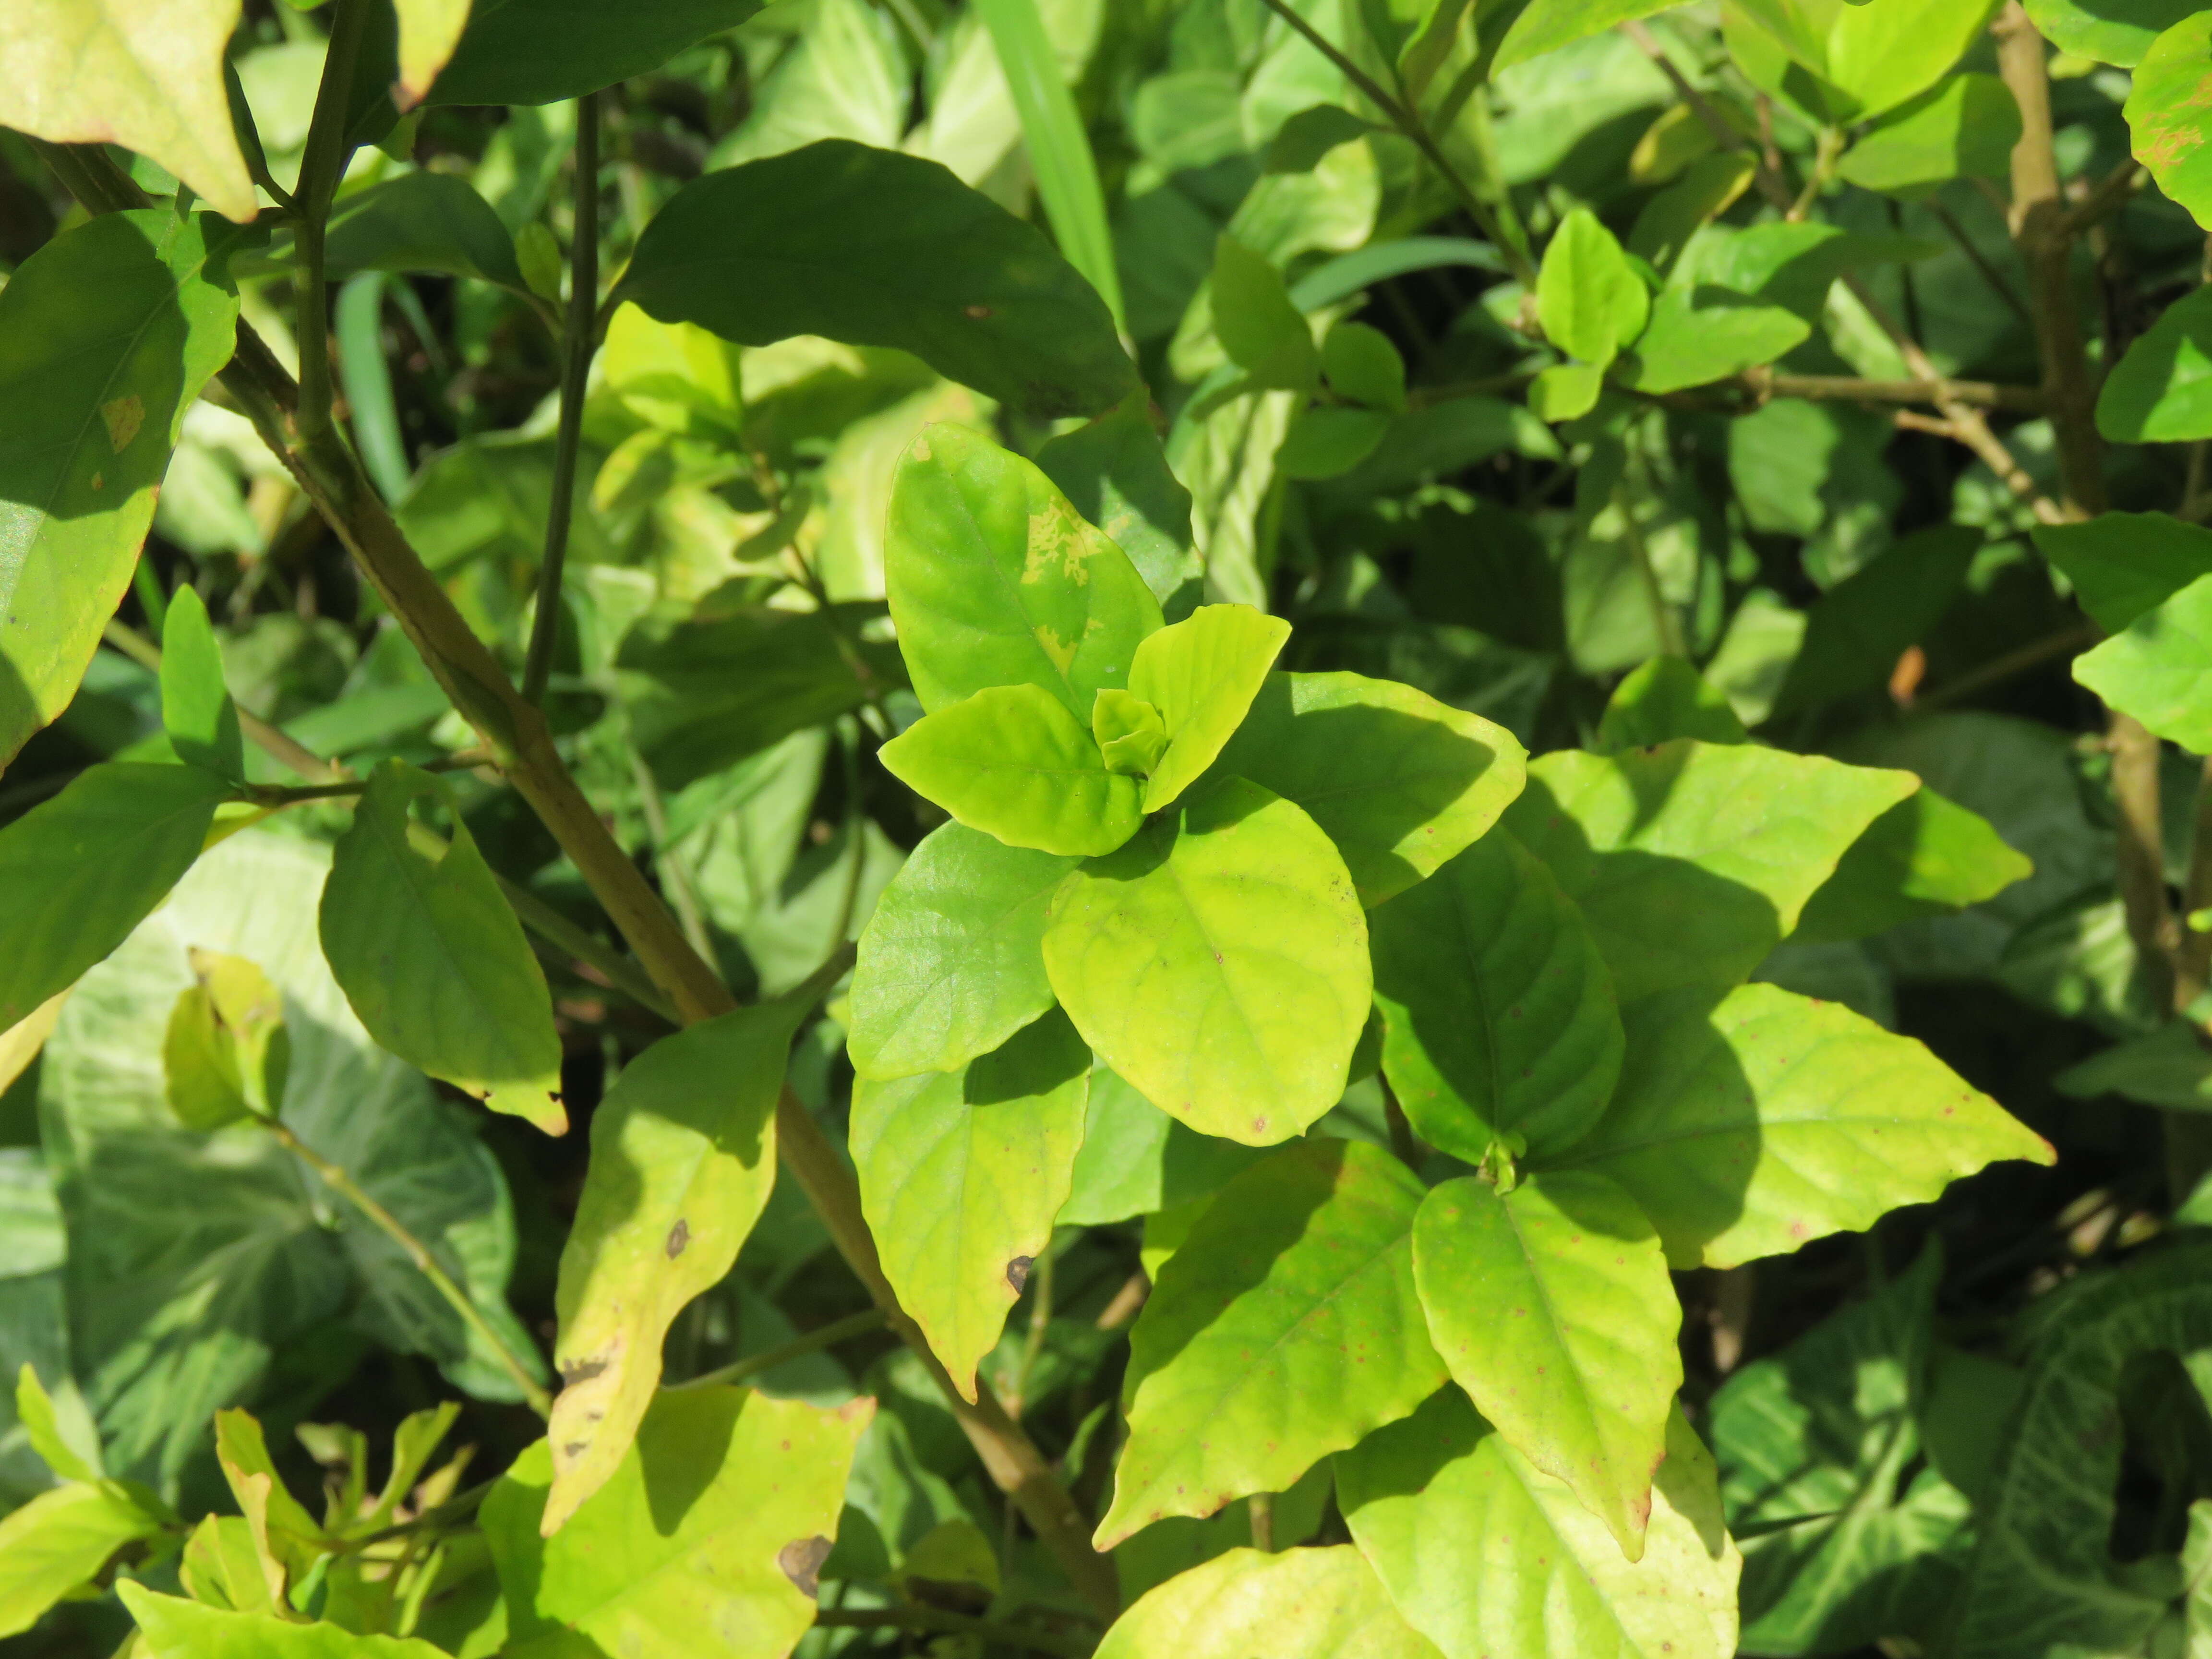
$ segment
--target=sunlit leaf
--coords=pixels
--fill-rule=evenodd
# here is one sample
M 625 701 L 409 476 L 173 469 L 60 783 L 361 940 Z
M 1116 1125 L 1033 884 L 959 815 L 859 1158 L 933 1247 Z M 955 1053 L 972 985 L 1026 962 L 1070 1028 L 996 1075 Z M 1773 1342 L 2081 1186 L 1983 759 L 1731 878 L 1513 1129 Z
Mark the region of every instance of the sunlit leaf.
M 2198 578 L 2129 624 L 2127 629 L 2074 660 L 2074 677 L 2114 708 L 2133 716 L 2154 732 L 2198 754 L 2212 753 L 2212 575 Z
M 660 1378 L 663 1343 L 671 1323 L 692 1299 L 725 1278 L 768 1199 L 775 1171 L 774 1116 L 793 1033 L 811 1002 L 796 996 L 697 1023 L 648 1048 L 623 1071 L 592 1115 L 591 1158 L 572 1229 L 562 1249 L 555 1305 L 560 1323 L 555 1364 L 563 1381 L 548 1428 L 554 1478 L 541 1524 L 549 1535 L 563 1525 L 621 1465 Z
M 2177 6 L 2170 15 L 2136 1 L 2130 7 L 2144 27 L 2166 26 L 2140 52 L 2124 106 L 2133 155 L 2148 168 L 2161 191 L 2202 222 L 2212 213 L 2212 157 L 2201 153 L 2205 137 L 2199 105 L 2203 63 L 2212 45 L 2212 16 Z M 2117 436 L 2104 411 L 2114 395 L 2109 390 L 2100 400 L 2100 424 L 2109 436 Z M 2192 338 L 2188 355 L 2202 376 L 2203 353 Z M 2168 311 L 2179 311 L 2196 295 L 2190 295 Z M 2202 314 L 2202 306 L 2187 307 L 2193 314 Z M 2152 329 L 2157 334 L 2166 319 Z M 2202 424 L 2197 416 L 2189 424 Z
M 1164 1516 L 1208 1516 L 1243 1494 L 1285 1490 L 1318 1458 L 1355 1444 L 1367 1431 L 1411 1413 L 1446 1376 L 1422 1321 L 1413 1275 L 1413 1226 L 1424 1190 L 1389 1154 L 1366 1146 L 1319 1138 L 1282 1150 L 1228 1182 L 1167 1264 L 1133 1330 L 1127 1392 L 1129 1435 L 1116 1470 L 1113 1503 L 1097 1534 L 1107 1548 Z
M 1243 721 L 1291 630 L 1290 623 L 1249 606 L 1217 605 L 1198 607 L 1188 618 L 1149 634 L 1136 647 L 1127 690 L 1160 711 L 1168 744 L 1145 785 L 1143 809 L 1154 813 L 1170 805 L 1206 770 Z
M 40 1494 L 0 1519 L 0 1637 L 14 1636 L 27 1630 L 55 1603 L 98 1575 L 112 1556 L 124 1546 L 159 1533 L 161 1522 L 113 1482 L 71 1482 Z
M 1044 937 L 1045 967 L 1058 998 L 1095 1052 L 1155 1104 L 1194 1128 L 1260 1146 L 1298 1134 L 1339 1098 L 1372 994 L 1365 923 L 1344 863 L 1323 834 L 1298 808 L 1243 780 L 1227 779 L 1151 823 L 1115 854 L 1085 864 L 1056 890 Z
M 977 1364 L 996 1344 L 1035 1260 L 1049 1248 L 1054 1219 L 1071 1189 L 1073 1164 L 1083 1139 L 1091 1074 L 1091 1054 L 1062 1013 L 1049 1012 L 963 1069 L 857 1085 L 849 1136 L 865 1211 L 888 1279 L 963 1395 L 973 1397 Z
M 118 1586 L 124 1602 L 138 1626 L 138 1650 L 152 1659 L 434 1659 L 441 1650 L 421 1640 L 353 1633 L 337 1624 L 298 1622 L 268 1613 L 222 1610 L 155 1592 L 133 1581 Z
M 1097 1659 L 1240 1659 L 1262 1652 L 1270 1659 L 1436 1659 L 1437 1650 L 1400 1617 L 1382 1584 L 1355 1549 L 1342 1545 L 1267 1554 L 1248 1549 L 1234 1549 L 1152 1589 L 1121 1615 L 1097 1649 Z

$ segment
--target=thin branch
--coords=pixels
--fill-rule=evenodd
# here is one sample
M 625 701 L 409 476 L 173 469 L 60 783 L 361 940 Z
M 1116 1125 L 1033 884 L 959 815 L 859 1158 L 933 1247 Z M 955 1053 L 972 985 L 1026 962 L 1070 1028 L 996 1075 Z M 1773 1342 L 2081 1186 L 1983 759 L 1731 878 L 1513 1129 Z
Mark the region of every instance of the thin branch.
M 1762 367 L 1746 371 L 1735 382 L 1763 397 L 1796 398 L 1817 401 L 1848 401 L 1881 404 L 1912 404 L 1938 406 L 1947 402 L 1976 407 L 2038 414 L 2044 409 L 2043 393 L 2037 388 L 1980 381 L 1954 381 L 1938 378 L 1890 380 L 1841 376 L 1778 374 Z
M 1993 292 L 2021 321 L 2034 325 L 2029 309 L 2004 274 L 1981 249 L 1954 213 L 1939 198 L 1932 197 L 1923 205 L 1936 217 Z
M 742 1358 L 680 1382 L 664 1384 L 665 1390 L 676 1391 L 741 1382 L 852 1338 L 884 1328 L 886 1321 L 880 1309 L 871 1308 L 833 1322 L 775 1347 Z
M 1632 19 L 1620 25 L 1622 31 L 1661 70 L 1723 151 L 1744 150 L 1753 157 L 1755 166 L 1754 180 L 1767 200 L 1788 216 L 1796 204 L 1786 179 L 1761 149 L 1722 115 L 1717 107 L 1696 88 L 1667 55 L 1645 22 Z
M 2053 658 L 2074 653 L 2094 645 L 2101 635 L 2094 627 L 2086 624 L 2064 629 L 2009 651 L 1913 700 L 1912 712 L 1917 714 L 1953 705 Z
M 550 1416 L 551 1397 L 530 1367 L 506 1342 L 465 1291 L 449 1276 L 424 1244 L 355 1181 L 349 1172 L 309 1148 L 280 1117 L 260 1120 L 275 1138 L 392 1240 L 491 1352 L 522 1390 L 526 1401 L 541 1419 Z
M 586 93 L 575 100 L 574 218 L 569 265 L 570 287 L 562 336 L 563 359 L 552 486 L 534 617 L 523 677 L 522 696 L 532 703 L 542 702 L 557 640 L 565 560 L 568 543 L 586 382 L 596 342 L 598 296 L 599 105 L 596 93 Z
M 2149 171 L 2131 158 L 2123 162 L 2060 217 L 2054 228 L 2057 234 L 2066 240 L 2075 239 L 2125 207 L 2135 193 L 2150 181 Z
M 714 969 L 691 948 L 675 919 L 564 766 L 540 710 L 526 700 L 397 526 L 350 453 L 327 435 L 307 433 L 292 417 L 299 390 L 250 327 L 241 323 L 239 352 L 221 373 L 224 386 L 333 529 L 461 714 L 469 720 L 580 874 L 641 963 L 686 1021 L 706 1020 L 738 1006 Z M 1109 1619 L 1121 1601 L 1115 1566 L 1090 1543 L 1091 1526 L 1054 1474 L 1051 1465 L 985 1386 L 970 1400 L 954 1384 L 915 1322 L 900 1309 L 865 1220 L 854 1174 L 787 1084 L 777 1103 L 778 1157 L 821 1218 L 835 1245 L 940 1391 L 995 1485 L 1006 1493 L 1090 1605 Z M 103 153 L 97 164 L 115 169 Z

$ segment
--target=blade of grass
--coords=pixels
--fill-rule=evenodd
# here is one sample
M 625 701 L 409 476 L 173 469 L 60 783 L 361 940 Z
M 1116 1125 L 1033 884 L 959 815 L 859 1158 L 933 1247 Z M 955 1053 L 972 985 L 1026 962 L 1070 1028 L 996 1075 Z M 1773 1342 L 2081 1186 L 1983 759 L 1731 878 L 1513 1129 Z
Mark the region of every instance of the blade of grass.
M 1097 289 L 1119 326 L 1125 326 L 1123 302 L 1102 186 L 1084 125 L 1035 0 L 977 0 L 1020 118 L 1040 195 L 1063 255 Z

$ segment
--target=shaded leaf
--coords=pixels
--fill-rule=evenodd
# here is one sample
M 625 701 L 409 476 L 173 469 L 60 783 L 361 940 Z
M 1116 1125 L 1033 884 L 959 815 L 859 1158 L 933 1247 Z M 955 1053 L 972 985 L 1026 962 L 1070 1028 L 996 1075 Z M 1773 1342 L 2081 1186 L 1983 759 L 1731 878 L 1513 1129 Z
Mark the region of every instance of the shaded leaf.
M 88 768 L 57 794 L 0 830 L 0 1027 L 14 1027 L 115 949 L 161 901 L 198 856 L 218 802 L 231 792 L 224 780 L 198 768 L 109 762 Z
M 657 0 L 649 7 L 612 11 L 584 0 L 473 0 L 464 32 L 425 100 L 429 106 L 544 104 L 577 96 L 656 69 L 680 51 L 711 35 L 744 22 L 760 9 L 760 0 Z
M 1215 329 L 1230 360 L 1245 371 L 1250 386 L 1310 392 L 1319 378 L 1319 357 L 1306 317 L 1291 301 L 1281 276 L 1266 258 L 1226 234 L 1216 244 L 1209 289 Z
M 2035 873 L 2033 863 L 2003 840 L 1987 820 L 1924 787 L 1879 817 L 1839 861 L 1834 873 L 1808 902 L 1791 939 L 1812 942 L 1847 940 L 1868 936 L 1914 918 L 1948 913 L 1989 899 Z
M 1338 847 L 1365 906 L 1372 908 L 1429 877 L 1490 829 L 1525 780 L 1525 750 L 1505 729 L 1396 682 L 1342 673 L 1269 675 L 1218 763 L 1218 773 L 1243 777 L 1303 807 Z
M 1042 963 L 1042 943 L 1051 895 L 1077 862 L 1072 858 L 1011 848 L 977 830 L 951 823 L 927 836 L 885 889 L 860 939 L 847 1017 L 849 1051 L 858 1076 L 879 1079 L 956 1070 L 991 1050 L 1053 1006 L 1054 997 Z
M 660 1379 L 663 1343 L 671 1323 L 694 1297 L 722 1280 L 767 1202 L 775 1176 L 775 1114 L 793 1035 L 813 1002 L 803 994 L 699 1022 L 649 1048 L 623 1071 L 592 1115 L 591 1156 L 573 1227 L 562 1249 L 555 1304 L 560 1327 L 555 1362 L 563 1382 L 547 1429 L 554 1476 L 541 1524 L 550 1536 L 605 1484 L 624 1458 Z
M 223 270 L 240 234 L 209 214 L 179 216 L 165 209 L 106 214 L 56 236 L 21 264 L 0 295 L 0 764 L 68 705 L 133 572 L 188 407 L 234 350 L 239 300 Z M 95 77 L 56 65 L 33 81 L 11 65 L 0 69 L 0 87 L 83 87 Z M 39 32 L 76 9 L 40 7 L 0 22 L 0 65 L 7 65 L 11 27 Z M 108 25 L 89 6 L 80 21 L 97 37 Z M 218 35 L 210 68 L 220 63 Z
M 1201 1132 L 1262 1146 L 1299 1133 L 1337 1101 L 1372 997 L 1365 924 L 1348 875 L 1332 844 L 1298 808 L 1244 781 L 1229 778 L 1147 825 L 1118 852 L 1079 867 L 1054 894 L 1044 938 L 1045 967 L 1059 1000 L 1094 1051 L 1156 1105 Z
M 1583 1508 L 1565 1486 L 1522 1460 L 1474 1411 L 1456 1388 L 1445 1388 L 1409 1419 L 1387 1427 L 1335 1460 L 1340 1499 L 1357 1546 L 1381 1576 L 1398 1608 L 1451 1659 L 1727 1659 L 1736 1651 L 1735 1586 L 1740 1560 L 1723 1526 L 1711 1457 L 1678 1412 L 1669 1420 L 1643 1559 L 1631 1564 L 1603 1523 Z
M 2078 523 L 2033 526 L 2034 544 L 2073 586 L 2076 599 L 2102 629 L 2115 634 L 2200 576 L 2212 574 L 2212 531 L 2160 513 L 2107 512 Z
M 2212 1111 L 2212 1054 L 2198 1040 L 2191 1022 L 2181 1018 L 2128 1040 L 2065 1069 L 2051 1080 L 2063 1094 L 2087 1100 L 2110 1093 L 2148 1106 L 2182 1111 Z
M 517 260 L 514 240 L 493 209 L 465 179 L 447 173 L 423 171 L 407 173 L 345 196 L 335 205 L 326 230 L 325 269 L 334 276 L 369 270 L 431 273 L 481 279 L 520 292 L 527 288 Z
M 1109 854 L 1134 834 L 1142 818 L 1137 780 L 1108 768 L 1097 742 L 1053 693 L 1034 684 L 992 686 L 925 716 L 878 751 L 887 770 L 963 824 L 1012 847 L 1067 855 Z
M 1780 718 L 1839 697 L 1886 685 L 1901 653 L 1926 637 L 1965 586 L 1967 571 L 1983 544 L 1983 536 L 1972 526 L 1948 523 L 1903 537 L 1825 593 L 1808 614 L 1803 641 L 1785 677 L 1771 712 Z
M 2114 708 L 2133 716 L 2154 733 L 2197 754 L 2212 753 L 2212 575 L 2198 578 L 2129 624 L 2126 629 L 2075 659 L 2074 678 Z
M 1070 1192 L 1073 1162 L 1083 1139 L 1091 1074 L 1091 1054 L 1061 1012 L 1047 1013 L 961 1070 L 856 1085 L 849 1136 L 865 1212 L 890 1282 L 964 1396 L 973 1399 L 977 1364 L 995 1346 L 1034 1261 L 1048 1250 L 1054 1218 Z
M 2212 434 L 2212 291 L 2199 287 L 2167 307 L 2148 329 L 2135 338 L 2106 379 L 2097 401 L 2095 416 L 2100 433 L 2111 441 L 2135 443 L 2191 441 Z M 2170 33 L 2178 35 L 2198 33 L 2197 57 L 2212 49 L 2212 21 L 2201 13 Z M 2202 143 L 2198 118 L 2192 106 L 2186 115 L 2187 125 L 2166 140 L 2170 151 Z M 2212 212 L 2212 186 L 2209 186 L 2204 206 Z M 2140 80 L 2130 106 L 2143 94 Z M 2192 58 L 2190 85 L 2195 86 L 2195 62 Z
M 661 208 L 647 228 L 617 292 L 661 319 L 696 322 L 740 343 L 759 346 L 799 334 L 909 350 L 949 377 L 1037 417 L 1104 412 L 1134 388 L 1135 374 L 1098 293 L 1033 228 L 933 162 L 832 138 L 693 180 Z
M 1035 466 L 974 433 L 942 424 L 928 427 L 900 465 L 891 501 L 885 549 L 886 582 L 901 650 L 924 708 L 933 714 L 988 688 L 1019 684 L 1043 686 L 1087 730 L 1098 690 L 1126 687 L 1138 642 L 1161 625 L 1159 607 L 1127 556 L 1079 517 L 1048 477 Z
M 1749 735 L 1725 696 L 1705 681 L 1692 664 L 1678 657 L 1662 655 L 1650 659 L 1625 676 L 1608 700 L 1599 723 L 1596 752 L 1613 753 L 1688 737 L 1715 744 L 1747 742 Z
M 178 758 L 235 782 L 244 778 L 242 741 L 237 712 L 224 682 L 221 652 L 198 592 L 188 586 L 180 588 L 169 603 L 163 627 L 161 676 L 163 727 Z
M 1695 990 L 1650 1000 L 1626 1011 L 1628 1045 L 1621 1079 L 1607 1115 L 1586 1138 L 1546 1164 L 1599 1170 L 1627 1188 L 1658 1229 L 1672 1266 L 1731 1266 L 1837 1231 L 1863 1229 L 1892 1207 L 1932 1200 L 1951 1182 L 2003 1158 L 2052 1162 L 2048 1145 L 1949 1070 L 1917 1041 L 1892 1034 L 1838 1004 L 1812 1001 L 1769 985 L 1752 983 L 1718 998 Z
M 875 1412 L 872 1400 L 857 1399 L 834 1412 L 726 1386 L 662 1391 L 652 1401 L 623 1464 L 553 1538 L 542 1538 L 539 1525 L 552 1475 L 544 1442 L 526 1449 L 484 1499 L 480 1518 L 507 1602 L 508 1637 L 500 1651 L 514 1659 L 559 1659 L 593 1650 L 643 1659 L 693 1659 L 706 1630 L 733 1659 L 783 1659 L 814 1620 L 815 1576 L 832 1545 L 854 1446 Z
M 1528 787 L 1505 814 L 1507 828 L 1551 868 L 1597 939 L 1624 1008 L 1652 993 L 1700 984 L 1720 988 L 1741 981 L 1796 923 L 1801 909 L 1872 820 L 1918 787 L 1911 774 L 1865 769 L 1748 745 L 1722 746 L 1681 740 L 1610 757 L 1563 750 L 1531 763 Z
M 373 773 L 351 826 L 338 841 L 319 913 L 324 951 L 356 1013 L 381 1047 L 501 1111 L 524 1117 L 549 1133 L 564 1133 L 568 1121 L 560 1097 L 560 1046 L 544 973 L 459 814 L 452 814 L 450 845 L 434 857 L 411 839 L 412 808 L 417 799 L 446 799 L 442 784 L 399 761 L 386 761 Z
M 1431 878 L 1378 912 L 1372 923 L 1376 1005 L 1384 1022 L 1382 1066 L 1413 1127 L 1429 1143 L 1470 1163 L 1480 1163 L 1498 1136 L 1539 1154 L 1571 1146 L 1601 1115 L 1620 1072 L 1625 1039 L 1610 976 L 1589 931 L 1549 871 L 1502 828 L 1487 835 Z
M 1419 1182 L 1385 1152 L 1363 1145 L 1316 1138 L 1282 1150 L 1227 1182 L 1166 1264 L 1133 1329 L 1125 1392 L 1130 1433 L 1116 1469 L 1113 1503 L 1096 1536 L 1105 1549 L 1166 1515 L 1207 1516 L 1248 1492 L 1284 1491 L 1319 1457 L 1348 1448 L 1373 1429 L 1411 1413 L 1446 1376 L 1423 1324 L 1413 1281 L 1412 1231 L 1423 1192 Z
M 187 953 L 198 983 L 179 995 L 168 1018 L 162 1043 L 162 1066 L 168 1103 L 186 1127 L 209 1131 L 250 1115 L 273 1118 L 281 1109 L 289 1065 L 289 1042 L 284 1029 L 282 994 L 258 966 L 241 958 L 195 949 Z

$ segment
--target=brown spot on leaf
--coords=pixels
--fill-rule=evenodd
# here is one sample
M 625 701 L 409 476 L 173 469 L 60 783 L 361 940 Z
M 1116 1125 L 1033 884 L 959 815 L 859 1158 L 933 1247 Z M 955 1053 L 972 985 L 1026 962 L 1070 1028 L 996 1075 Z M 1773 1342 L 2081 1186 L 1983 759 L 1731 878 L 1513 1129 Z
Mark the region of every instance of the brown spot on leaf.
M 142 399 L 135 392 L 117 398 L 101 404 L 100 412 L 114 452 L 119 453 L 131 443 L 144 424 L 145 409 Z
M 665 1242 L 665 1253 L 668 1258 L 673 1260 L 681 1255 L 687 1247 L 690 1237 L 686 1219 L 679 1218 L 671 1230 Z
M 987 319 L 994 314 L 992 307 L 980 304 L 972 304 L 963 307 L 963 314 L 972 319 Z
M 1018 1295 L 1023 1291 L 1034 1264 L 1034 1257 L 1025 1255 L 1014 1257 L 1008 1263 L 1005 1272 L 1007 1281 Z
M 809 1599 L 817 1598 L 820 1569 L 832 1550 L 831 1540 L 819 1534 L 786 1544 L 777 1553 L 777 1565 L 788 1579 Z
M 608 1362 L 603 1359 L 583 1359 L 571 1362 L 560 1367 L 560 1372 L 564 1386 L 571 1386 L 591 1380 L 604 1373 L 608 1369 Z

